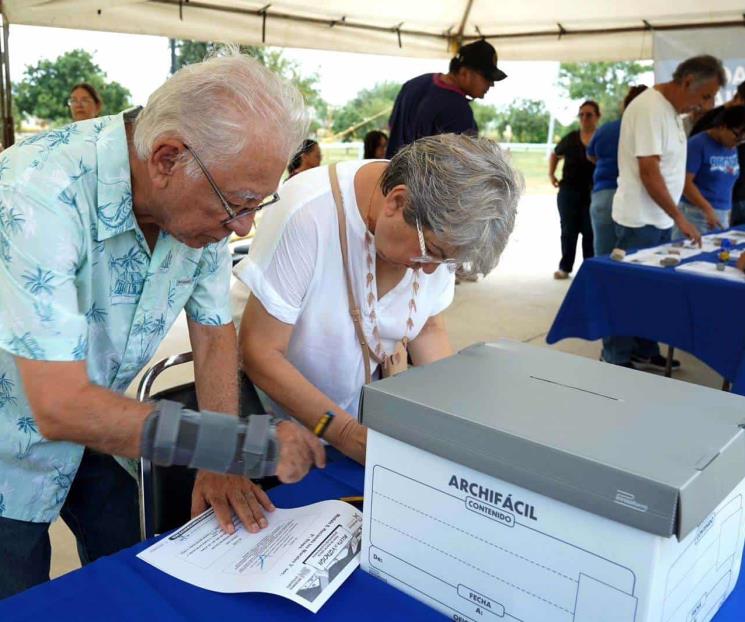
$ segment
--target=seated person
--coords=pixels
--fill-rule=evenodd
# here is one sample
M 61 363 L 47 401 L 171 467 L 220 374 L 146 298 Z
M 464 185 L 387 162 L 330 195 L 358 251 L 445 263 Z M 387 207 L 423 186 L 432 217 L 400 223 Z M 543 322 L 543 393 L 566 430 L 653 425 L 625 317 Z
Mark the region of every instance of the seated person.
M 242 312 L 239 341 L 244 371 L 269 398 L 268 411 L 291 416 L 312 430 L 328 411 L 335 415 L 323 438 L 359 463 L 364 461 L 367 430 L 356 421 L 361 388 L 369 375 L 380 377 L 379 363 L 392 353 L 397 342 L 403 341 L 415 366 L 427 364 L 452 354 L 442 315 L 454 297 L 454 267 L 465 266 L 472 272 L 486 274 L 494 268 L 512 230 L 523 183 L 495 142 L 448 134 L 416 140 L 387 161 L 350 161 L 337 165 L 345 226 L 341 229 L 347 244 L 347 265 L 369 357 L 365 357 L 352 319 L 341 246 L 340 224 L 327 166 L 286 181 L 280 202 L 267 212 L 248 256 L 233 269 L 239 281 L 232 290 L 234 317 Z
M 695 135 L 688 140 L 685 187 L 679 207 L 684 216 L 703 233 L 729 227 L 732 204 L 733 188 L 740 174 L 737 146 L 745 140 L 745 106 L 734 106 L 723 110 L 716 125 L 710 129 Z M 683 237 L 677 227 L 673 230 L 673 238 Z

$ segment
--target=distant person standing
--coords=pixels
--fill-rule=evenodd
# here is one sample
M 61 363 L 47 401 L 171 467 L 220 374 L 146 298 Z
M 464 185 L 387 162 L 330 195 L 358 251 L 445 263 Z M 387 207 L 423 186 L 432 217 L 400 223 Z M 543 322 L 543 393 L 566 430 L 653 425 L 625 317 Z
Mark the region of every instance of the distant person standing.
M 606 123 L 599 127 L 595 133 L 587 148 L 587 157 L 595 166 L 593 178 L 593 189 L 591 197 L 590 212 L 593 235 L 594 255 L 609 255 L 615 246 L 615 226 L 612 219 L 612 202 L 617 188 L 618 166 L 618 147 L 620 135 L 621 120 L 617 119 Z M 647 89 L 646 85 L 631 86 L 624 100 L 621 112 L 625 110 L 634 98 Z
M 388 137 L 384 132 L 377 130 L 372 130 L 365 135 L 364 140 L 364 154 L 363 159 L 385 159 L 388 142 Z
M 470 99 L 482 98 L 495 82 L 505 79 L 507 75 L 497 67 L 497 54 L 493 46 L 483 39 L 460 47 L 459 54 L 451 59 L 448 74 L 424 74 L 406 82 L 398 93 L 389 122 L 390 135 L 386 156 L 389 160 L 405 145 L 423 137 L 447 133 L 466 133 L 477 135 L 478 127 L 469 103 Z
M 582 235 L 583 259 L 593 257 L 593 236 L 590 215 L 590 206 L 594 167 L 587 157 L 586 148 L 592 139 L 600 118 L 600 107 L 595 101 L 587 100 L 580 106 L 578 114 L 580 129 L 572 131 L 562 138 L 550 156 L 549 165 L 549 178 L 554 186 L 559 188 L 557 202 L 561 225 L 561 258 L 558 269 L 554 273 L 554 279 L 567 279 L 573 269 L 578 238 Z M 556 177 L 556 169 L 560 159 L 564 160 L 561 182 Z
M 78 83 L 71 89 L 68 100 L 72 119 L 76 122 L 91 119 L 99 116 L 102 110 L 102 101 L 96 89 L 91 85 L 87 83 Z
M 647 89 L 632 102 L 622 117 L 618 156 L 619 171 L 618 188 L 613 200 L 612 216 L 616 226 L 616 247 L 625 250 L 654 246 L 670 242 L 673 225 L 677 226 L 683 235 L 700 244 L 701 234 L 677 207 L 685 184 L 686 169 L 687 139 L 680 114 L 695 112 L 707 106 L 727 79 L 721 60 L 709 55 L 688 58 L 676 68 L 671 81 Z M 631 336 L 605 337 L 601 359 L 609 363 L 632 368 L 637 364 L 654 369 L 664 369 L 666 362 L 656 342 Z M 630 290 L 629 308 L 633 303 L 644 306 L 644 299 L 634 300 Z M 673 368 L 679 367 L 679 362 L 673 361 Z

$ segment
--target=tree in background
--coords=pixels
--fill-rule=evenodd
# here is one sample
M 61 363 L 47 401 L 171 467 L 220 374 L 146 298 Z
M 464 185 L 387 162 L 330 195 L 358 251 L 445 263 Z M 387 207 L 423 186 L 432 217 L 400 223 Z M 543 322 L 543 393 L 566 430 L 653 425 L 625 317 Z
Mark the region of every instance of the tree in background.
M 388 120 L 396 97 L 401 87 L 399 83 L 389 82 L 379 83 L 369 89 L 363 89 L 350 101 L 340 108 L 334 111 L 332 115 L 333 119 L 331 129 L 334 134 L 339 135 L 343 133 L 342 141 L 362 140 L 367 132 L 374 130 L 380 130 L 388 132 Z
M 310 131 L 314 133 L 325 124 L 328 108 L 319 91 L 318 84 L 319 78 L 317 74 L 303 75 L 300 70 L 298 63 L 285 57 L 281 50 L 254 46 L 240 46 L 241 52 L 255 58 L 270 70 L 292 83 L 301 92 L 307 105 L 311 110 L 313 116 Z M 210 55 L 217 51 L 222 44 L 215 42 L 202 42 L 183 40 L 174 40 L 175 52 L 171 69 L 173 73 L 182 66 L 200 62 Z
M 499 124 L 500 118 L 499 113 L 495 107 L 491 105 L 481 103 L 476 101 L 471 101 L 471 106 L 475 120 L 479 129 L 479 134 L 491 138 L 498 138 Z
M 575 100 L 593 99 L 600 105 L 603 122 L 620 118 L 620 106 L 627 92 L 629 87 L 639 82 L 638 77 L 652 70 L 650 65 L 633 61 L 621 62 L 561 63 L 559 71 L 559 85 L 568 97 Z
M 501 138 L 510 142 L 525 143 L 546 143 L 550 116 L 544 102 L 540 100 L 517 99 L 508 106 L 501 109 L 498 114 L 497 127 Z
M 115 114 L 130 106 L 131 92 L 116 81 L 108 81 L 106 74 L 94 61 L 90 53 L 81 49 L 77 49 L 65 53 L 54 60 L 42 59 L 34 66 L 26 66 L 22 80 L 14 85 L 13 94 L 19 112 L 28 117 L 34 117 L 54 125 L 61 125 L 71 122 L 69 108 L 67 102 L 72 87 L 78 82 L 89 82 L 99 93 L 103 102 L 102 114 Z

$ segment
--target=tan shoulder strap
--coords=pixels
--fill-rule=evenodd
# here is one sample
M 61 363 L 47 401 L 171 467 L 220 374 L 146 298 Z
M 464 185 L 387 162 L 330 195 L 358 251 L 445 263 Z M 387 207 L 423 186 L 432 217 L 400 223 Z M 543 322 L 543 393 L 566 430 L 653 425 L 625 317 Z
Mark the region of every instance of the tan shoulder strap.
M 336 162 L 328 167 L 331 188 L 336 207 L 338 220 L 340 245 L 348 298 L 349 311 L 355 328 L 356 335 L 361 347 L 365 371 L 365 381 L 367 385 L 372 381 L 371 374 L 370 357 L 372 353 L 365 337 L 361 322 L 361 313 L 354 296 L 353 287 L 349 266 L 348 251 L 348 243 L 346 227 L 346 216 L 336 170 Z

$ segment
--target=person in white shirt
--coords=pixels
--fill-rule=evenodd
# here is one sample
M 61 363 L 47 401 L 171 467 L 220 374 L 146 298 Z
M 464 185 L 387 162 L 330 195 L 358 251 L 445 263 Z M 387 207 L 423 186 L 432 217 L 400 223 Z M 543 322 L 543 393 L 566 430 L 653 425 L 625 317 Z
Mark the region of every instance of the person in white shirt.
M 638 96 L 629 106 L 622 118 L 618 155 L 619 172 L 618 189 L 614 197 L 612 212 L 616 233 L 616 247 L 624 250 L 659 245 L 670 241 L 674 223 L 683 235 L 700 244 L 700 232 L 689 222 L 678 208 L 685 181 L 687 138 L 680 114 L 706 109 L 726 80 L 725 72 L 720 60 L 708 54 L 686 59 L 675 70 L 672 81 L 656 85 Z M 657 342 L 631 337 L 610 337 L 604 339 L 602 360 L 627 367 L 638 365 L 663 369 L 666 361 L 660 354 Z M 679 367 L 676 360 L 672 366 Z
M 284 183 L 281 201 L 266 213 L 249 254 L 233 271 L 240 282 L 233 289 L 233 314 L 242 316 L 239 339 L 243 369 L 270 400 L 269 411 L 291 416 L 313 430 L 329 411 L 334 415 L 323 437 L 340 451 L 363 463 L 367 431 L 357 420 L 360 392 L 369 372 L 373 379 L 380 375 L 379 361 L 392 354 L 398 341 L 408 342 L 408 353 L 415 365 L 428 364 L 453 353 L 441 313 L 454 299 L 454 267 L 462 266 L 472 273 L 486 274 L 494 268 L 512 230 L 523 181 L 495 142 L 461 135 L 447 134 L 420 139 L 406 146 L 390 160 L 343 162 L 337 168 L 345 227 L 341 235 L 328 167 L 311 170 Z M 349 270 L 353 296 L 359 306 L 363 338 L 370 350 L 368 371 L 359 334 L 352 319 L 341 246 L 342 234 L 346 237 Z

